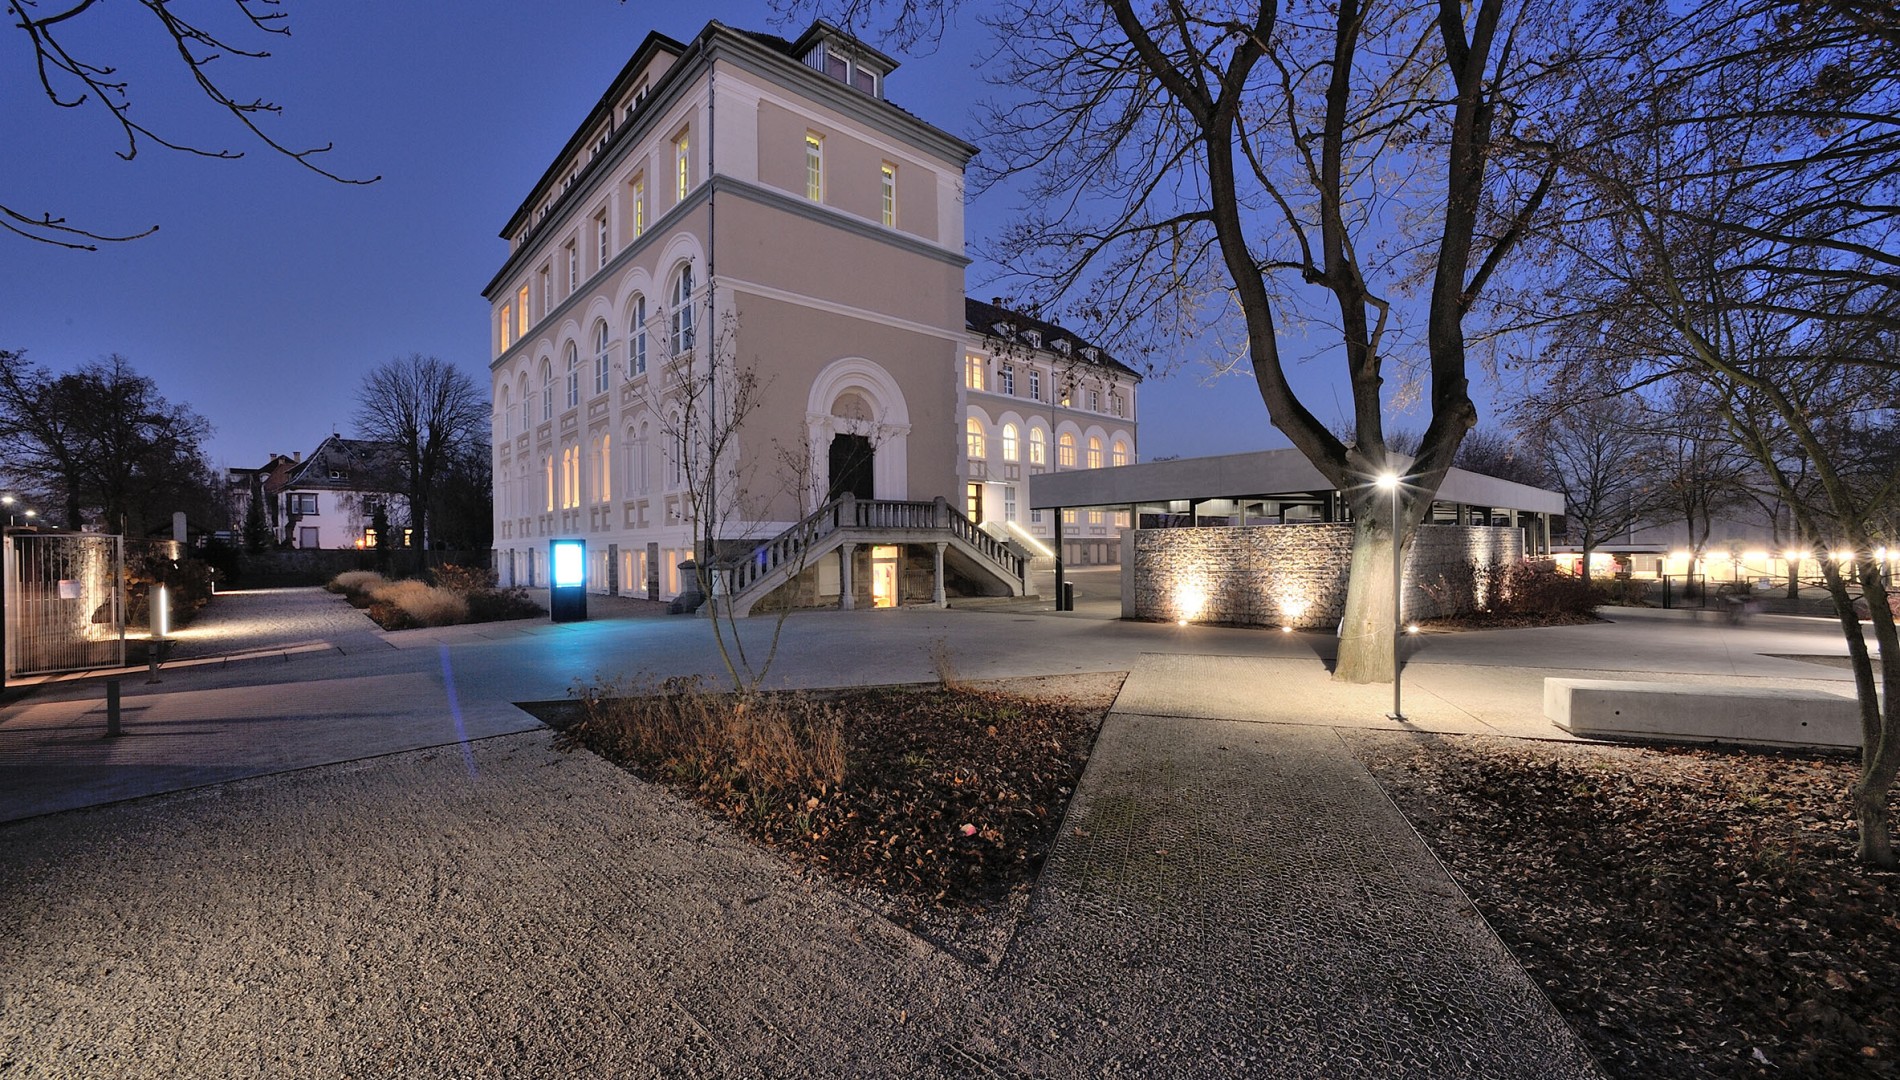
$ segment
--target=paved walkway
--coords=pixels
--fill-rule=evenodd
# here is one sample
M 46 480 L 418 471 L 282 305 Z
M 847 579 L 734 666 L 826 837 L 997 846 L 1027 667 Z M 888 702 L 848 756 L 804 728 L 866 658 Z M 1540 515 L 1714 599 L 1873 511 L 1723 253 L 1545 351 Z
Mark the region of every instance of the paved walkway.
M 577 679 L 720 670 L 704 621 L 642 618 L 563 625 L 532 622 L 360 637 L 339 599 L 232 594 L 222 638 L 242 659 L 168 668 L 157 686 L 125 678 L 127 736 L 105 741 L 98 680 L 51 684 L 0 709 L 0 821 L 0 989 L 0 1061 L 27 1075 L 332 1075 L 1513 1076 L 1592 1076 L 1581 1050 L 1340 741 L 1336 726 L 1388 726 L 1389 687 L 1336 688 L 1324 674 L 1322 637 L 988 612 L 895 611 L 797 616 L 772 682 L 817 685 L 925 680 L 946 648 L 965 678 L 1129 670 L 1029 915 L 998 970 L 971 970 L 597 758 L 552 751 L 550 736 L 510 702 L 561 696 Z M 1417 727 L 1563 738 L 1537 716 L 1539 672 L 1560 670 L 1845 687 L 1844 671 L 1775 657 L 1844 652 L 1826 626 L 1768 618 L 1742 629 L 1630 614 L 1614 625 L 1427 637 L 1406 668 L 1407 710 Z M 314 642 L 297 629 L 301 609 L 339 631 Z M 277 652 L 255 652 L 242 611 Z

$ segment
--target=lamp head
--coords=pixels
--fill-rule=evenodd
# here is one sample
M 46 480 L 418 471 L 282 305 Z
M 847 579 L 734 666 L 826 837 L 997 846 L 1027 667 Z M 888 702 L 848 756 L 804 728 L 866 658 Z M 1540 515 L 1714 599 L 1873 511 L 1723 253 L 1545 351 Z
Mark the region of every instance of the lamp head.
M 1376 486 L 1383 490 L 1396 490 L 1400 479 L 1396 473 L 1388 471 L 1379 474 L 1375 479 Z

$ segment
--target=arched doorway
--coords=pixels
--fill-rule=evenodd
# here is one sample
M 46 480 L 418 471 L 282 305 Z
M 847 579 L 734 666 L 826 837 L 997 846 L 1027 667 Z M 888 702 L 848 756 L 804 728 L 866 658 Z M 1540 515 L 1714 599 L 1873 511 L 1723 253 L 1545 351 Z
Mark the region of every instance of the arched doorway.
M 858 498 L 907 499 L 907 441 L 910 427 L 907 405 L 897 383 L 882 366 L 862 358 L 845 358 L 830 363 L 814 380 L 808 398 L 808 425 L 813 505 L 850 493 Z

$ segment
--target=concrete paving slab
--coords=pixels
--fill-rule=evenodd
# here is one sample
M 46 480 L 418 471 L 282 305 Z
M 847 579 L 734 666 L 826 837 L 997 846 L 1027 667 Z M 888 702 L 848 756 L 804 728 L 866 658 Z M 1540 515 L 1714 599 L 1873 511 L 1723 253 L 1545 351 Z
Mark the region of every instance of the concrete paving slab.
M 1004 972 L 1073 1005 L 1085 1018 L 1053 1049 L 1024 1062 L 1024 1075 L 1049 1071 L 1052 1064 L 1087 1062 L 1107 1076 L 1175 1076 L 1186 1061 L 1202 1076 L 1587 1078 L 1600 1075 L 1587 1053 L 1333 730 L 1123 714 L 1119 703 L 1100 737 Z
M 510 704 L 482 698 L 463 703 L 442 677 L 410 673 L 305 682 L 279 688 L 267 701 L 255 687 L 178 691 L 127 683 L 121 696 L 121 737 L 107 738 L 107 708 L 103 699 L 29 702 L 0 727 L 0 822 L 162 792 L 538 728 L 538 721 Z

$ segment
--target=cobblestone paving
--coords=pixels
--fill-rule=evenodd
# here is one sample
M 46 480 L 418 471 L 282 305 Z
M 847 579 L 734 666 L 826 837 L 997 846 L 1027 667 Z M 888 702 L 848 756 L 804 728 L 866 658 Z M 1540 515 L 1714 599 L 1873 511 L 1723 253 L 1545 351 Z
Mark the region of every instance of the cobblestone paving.
M 364 613 L 323 590 L 312 587 L 242 590 L 221 593 L 181 632 L 169 656 L 176 660 L 262 650 L 321 641 L 337 645 L 366 646 L 382 632 Z

